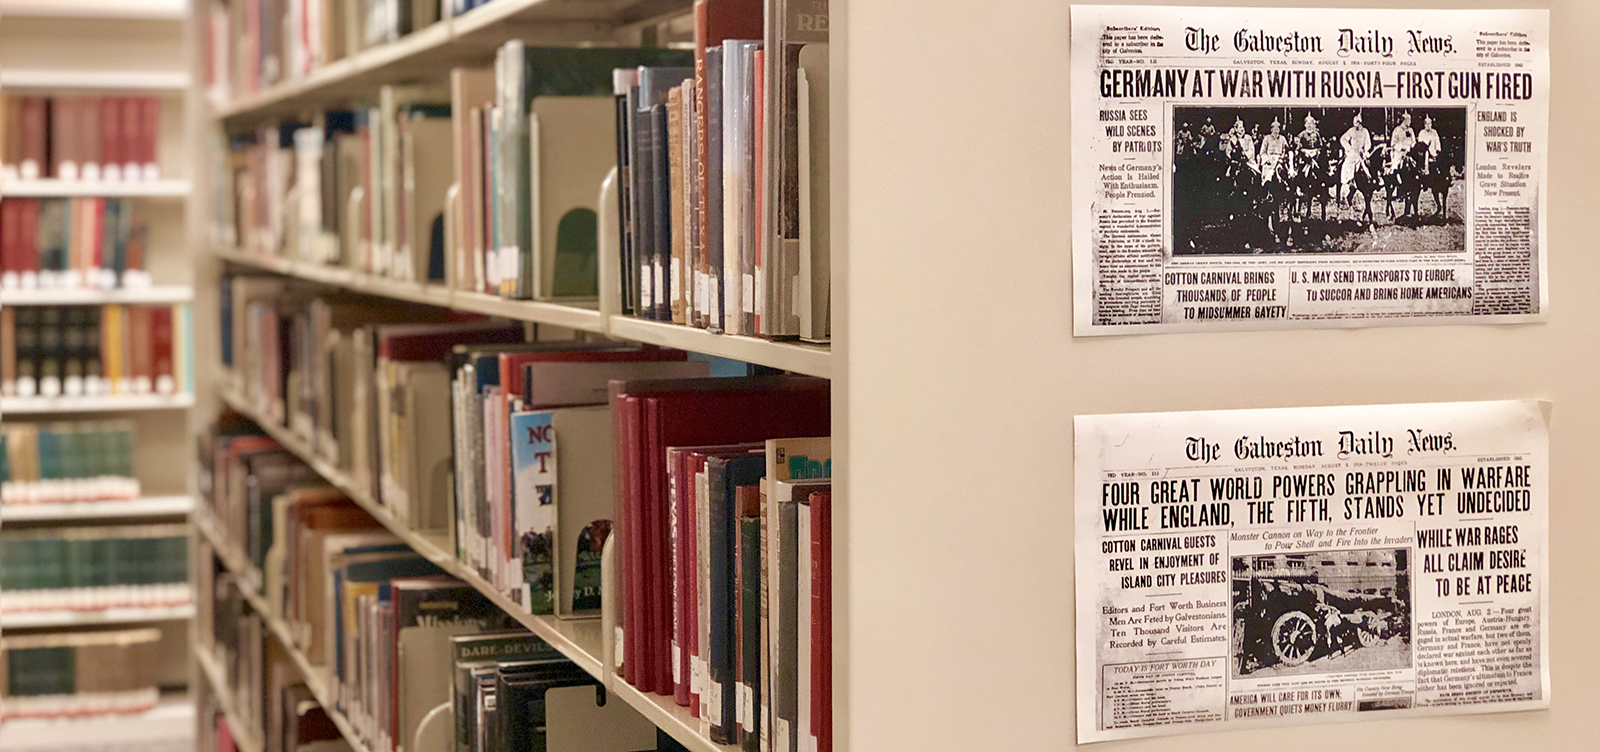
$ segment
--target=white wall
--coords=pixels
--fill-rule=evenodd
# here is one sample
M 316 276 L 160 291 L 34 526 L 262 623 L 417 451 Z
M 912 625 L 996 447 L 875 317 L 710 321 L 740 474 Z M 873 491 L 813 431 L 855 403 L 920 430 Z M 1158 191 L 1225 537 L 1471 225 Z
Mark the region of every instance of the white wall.
M 1092 413 L 1520 398 L 1553 400 L 1550 577 L 1553 703 L 1551 711 L 1227 733 L 1105 744 L 1106 749 L 1203 751 L 1274 746 L 1304 752 L 1374 748 L 1441 750 L 1600 750 L 1600 599 L 1593 594 L 1600 513 L 1594 480 L 1600 461 L 1600 394 L 1595 390 L 1600 258 L 1594 251 L 1595 181 L 1600 175 L 1600 2 L 1552 1 L 1552 86 L 1549 220 L 1551 303 L 1549 324 L 1147 336 L 1074 339 L 1071 331 L 1070 268 L 1069 5 L 1061 0 L 837 0 L 833 7 L 838 129 L 849 124 L 835 176 L 847 176 L 847 192 L 835 197 L 849 278 L 836 315 L 836 387 L 843 495 L 838 512 L 838 748 L 847 752 L 1070 749 L 1075 741 L 1071 416 Z M 1450 7 L 1546 6 L 1519 2 L 1464 2 Z

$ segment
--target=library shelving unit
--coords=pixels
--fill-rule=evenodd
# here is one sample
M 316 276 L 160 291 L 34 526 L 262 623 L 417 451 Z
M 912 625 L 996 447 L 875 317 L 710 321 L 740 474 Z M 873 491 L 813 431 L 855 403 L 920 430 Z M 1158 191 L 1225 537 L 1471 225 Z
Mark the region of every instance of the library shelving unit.
M 161 179 L 141 182 L 66 180 L 48 176 L 34 180 L 0 179 L 0 202 L 31 200 L 124 199 L 147 226 L 144 280 L 111 289 L 0 289 L 0 305 L 10 312 L 66 306 L 176 306 L 191 303 L 194 277 L 186 239 L 190 190 L 185 137 L 189 73 L 183 51 L 187 0 L 0 0 L 0 92 L 9 97 L 151 97 L 159 103 L 160 129 L 156 150 Z M 128 420 L 134 427 L 133 463 L 143 495 L 127 500 L 0 504 L 0 522 L 7 530 L 72 529 L 85 526 L 185 522 L 194 506 L 192 465 L 172 459 L 192 456 L 189 421 L 196 395 L 190 390 L 180 392 L 0 397 L 0 417 L 7 426 L 34 422 Z M 192 748 L 194 704 L 188 693 L 189 626 L 196 609 L 190 598 L 149 607 L 2 612 L 0 627 L 6 634 L 154 627 L 161 631 L 158 680 L 163 692 L 158 706 L 145 712 L 46 719 L 12 719 L 0 725 L 0 748 L 62 752 L 111 748 L 142 752 L 163 752 Z
M 496 0 L 386 44 L 376 46 L 257 92 L 221 101 L 207 88 L 204 58 L 197 59 L 193 97 L 208 101 L 207 142 L 216 144 L 224 135 L 248 133 L 261 124 L 357 102 L 374 102 L 379 86 L 424 80 L 445 81 L 452 66 L 490 64 L 499 45 L 512 38 L 545 45 L 640 44 L 642 37 L 670 24 L 682 29 L 692 10 L 692 0 Z M 616 280 L 605 277 L 617 263 L 615 241 L 606 235 L 616 220 L 601 215 L 600 299 L 587 305 L 508 299 L 438 284 L 403 281 L 217 243 L 213 234 L 194 228 L 193 242 L 211 247 L 199 276 L 206 280 L 226 269 L 274 274 L 337 289 L 582 332 L 592 336 L 664 346 L 799 374 L 837 378 L 831 346 L 730 335 L 630 317 L 620 313 Z M 458 559 L 448 539 L 411 530 L 341 470 L 328 463 L 299 436 L 223 378 L 206 384 L 216 404 L 253 419 L 270 435 L 427 560 L 470 585 L 607 686 L 609 697 L 620 699 L 692 752 L 732 752 L 736 747 L 712 742 L 700 723 L 670 698 L 641 691 L 614 675 L 612 613 L 590 620 L 531 615 Z M 350 720 L 335 707 L 334 686 L 324 667 L 313 665 L 295 645 L 290 629 L 257 590 L 259 576 L 203 508 L 191 515 L 198 538 L 209 543 L 220 566 L 233 574 L 245 601 L 252 605 L 283 652 L 299 667 L 302 678 L 354 750 L 366 751 Z M 215 706 L 236 730 L 241 749 L 259 749 L 262 741 L 242 722 L 216 659 L 197 647 L 195 659 L 209 681 Z M 215 200 L 211 174 L 197 175 L 196 203 Z M 197 2 L 193 25 L 206 24 L 205 2 Z M 217 293 L 201 284 L 196 297 L 207 302 Z M 834 388 L 835 426 L 843 395 Z

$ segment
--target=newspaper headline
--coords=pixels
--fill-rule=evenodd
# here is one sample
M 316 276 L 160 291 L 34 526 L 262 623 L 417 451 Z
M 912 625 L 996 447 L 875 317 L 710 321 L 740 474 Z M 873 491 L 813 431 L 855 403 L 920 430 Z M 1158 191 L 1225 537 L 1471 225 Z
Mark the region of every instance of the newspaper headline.
M 1544 11 L 1321 10 L 1073 6 L 1071 52 L 1075 333 L 1080 335 L 1473 321 L 1504 323 L 1538 320 L 1546 308 L 1544 207 L 1548 105 L 1548 14 Z
M 1547 404 L 1510 401 L 1087 416 L 1076 418 L 1076 533 L 1078 732 L 1080 742 L 1270 725 L 1342 722 L 1420 715 L 1548 708 Z

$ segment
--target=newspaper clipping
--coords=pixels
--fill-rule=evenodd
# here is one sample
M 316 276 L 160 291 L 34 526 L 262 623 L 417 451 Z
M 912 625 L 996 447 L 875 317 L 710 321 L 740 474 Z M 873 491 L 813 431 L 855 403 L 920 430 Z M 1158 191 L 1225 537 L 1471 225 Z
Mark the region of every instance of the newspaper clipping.
M 1547 477 L 1547 402 L 1514 401 L 1080 416 L 1076 420 L 1076 533 L 1078 737 L 1083 742 L 1239 728 L 1548 708 Z
M 1549 88 L 1547 11 L 1337 10 L 1074 6 L 1072 10 L 1072 128 L 1075 331 L 1079 335 L 1393 324 L 1537 321 L 1546 309 L 1544 206 Z

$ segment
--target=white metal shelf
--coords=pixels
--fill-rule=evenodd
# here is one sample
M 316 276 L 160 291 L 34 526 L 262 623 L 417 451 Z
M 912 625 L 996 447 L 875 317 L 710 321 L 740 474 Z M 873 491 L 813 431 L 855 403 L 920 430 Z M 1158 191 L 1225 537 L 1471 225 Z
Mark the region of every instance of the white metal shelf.
M 216 700 L 216 704 L 222 712 L 240 752 L 262 752 L 264 748 L 261 730 L 247 725 L 238 711 L 232 689 L 226 681 L 226 673 L 216 659 L 202 645 L 194 644 L 191 651 Z
M 600 333 L 616 338 L 681 349 L 821 377 L 831 377 L 831 350 L 825 346 L 713 333 L 702 329 L 617 315 L 605 316 L 595 309 L 560 303 L 506 299 L 482 293 L 451 289 L 442 285 L 396 281 L 329 266 L 220 249 L 214 253 L 225 260 L 284 275 L 379 296 L 428 304 L 463 311 Z
M 573 2 L 569 0 L 496 0 L 455 18 L 443 20 L 391 43 L 373 47 L 318 69 L 304 78 L 292 79 L 260 91 L 243 95 L 214 109 L 214 116 L 225 119 L 245 117 L 262 118 L 334 103 L 358 90 L 373 91 L 382 84 L 395 83 L 429 73 L 440 77 L 449 67 L 476 59 L 487 64 L 497 46 L 511 37 L 527 39 L 532 43 L 561 44 L 616 41 L 617 31 L 691 11 L 690 0 L 618 0 L 614 2 Z
M 41 89 L 71 89 L 161 91 L 181 91 L 188 88 L 191 78 L 187 72 L 177 71 L 120 71 L 98 70 L 33 70 L 9 68 L 0 72 L 0 88 Z
M 21 750 L 79 749 L 106 748 L 139 748 L 134 742 L 172 743 L 175 750 L 179 742 L 186 741 L 192 747 L 195 707 L 187 693 L 164 693 L 154 708 L 141 712 L 62 718 L 28 718 L 8 720 L 0 729 L 0 747 L 10 752 Z
M 149 623 L 187 620 L 194 616 L 196 607 L 192 604 L 139 608 L 135 607 L 74 611 L 0 612 L 0 628 L 10 629 L 17 628 L 70 627 L 116 624 Z
M 193 288 L 186 285 L 165 285 L 142 288 L 120 288 L 109 290 L 81 289 L 0 289 L 0 305 L 25 306 L 108 305 L 115 304 L 171 304 L 192 302 Z
M 0 505 L 0 520 L 8 522 L 62 521 L 119 518 L 186 515 L 194 509 L 195 501 L 192 496 L 184 495 L 149 496 L 131 500 L 60 503 L 10 504 Z
M 190 194 L 192 185 L 188 179 L 163 179 L 152 181 L 126 181 L 118 182 L 67 180 L 48 178 L 35 180 L 13 180 L 0 183 L 0 197 L 71 198 L 76 197 L 135 198 L 182 198 Z
M 193 406 L 195 399 L 193 395 L 188 393 L 169 395 L 124 395 L 93 397 L 16 397 L 0 398 L 0 415 L 87 413 L 185 409 Z
M 415 551 L 445 571 L 472 586 L 536 635 L 550 644 L 591 675 L 603 680 L 606 676 L 602 662 L 604 646 L 600 619 L 564 619 L 543 615 L 532 615 L 455 557 L 443 538 L 409 529 L 347 476 L 313 453 L 303 440 L 286 427 L 273 423 L 232 391 L 219 387 L 221 399 L 236 411 L 253 419 L 273 438 L 312 467 L 328 482 L 338 488 Z M 671 698 L 640 691 L 619 679 L 607 687 L 649 720 L 693 752 L 736 752 L 737 747 L 713 743 L 701 729 L 701 721 L 693 718 Z M 233 554 L 220 555 L 226 565 L 242 567 L 242 558 Z M 226 541 L 212 540 L 219 551 L 228 547 Z M 202 525 L 198 525 L 203 535 L 216 535 Z M 289 638 L 288 630 L 285 626 L 280 637 Z
M 189 5 L 186 0 L 0 0 L 0 16 L 53 18 L 94 19 L 182 20 L 188 13 Z
M 831 376 L 831 350 L 826 346 L 767 340 L 753 337 L 713 333 L 706 330 L 664 322 L 652 321 L 614 314 L 608 321 L 608 334 L 613 337 L 722 357 L 825 378 Z

